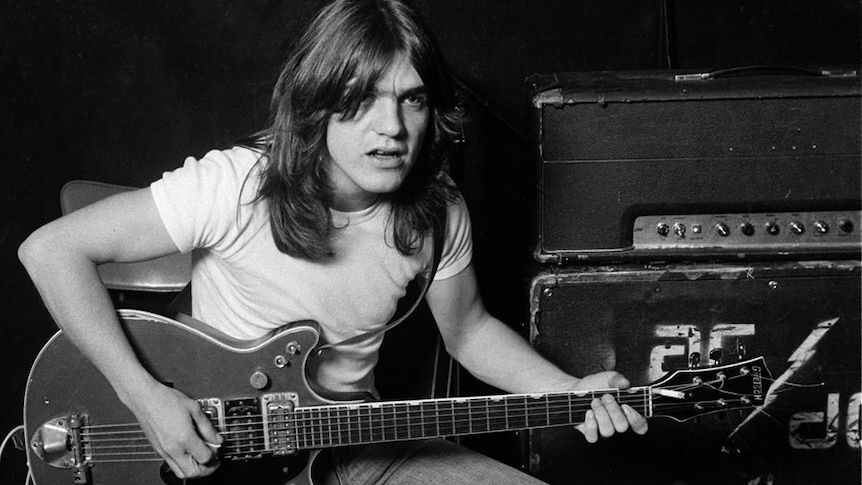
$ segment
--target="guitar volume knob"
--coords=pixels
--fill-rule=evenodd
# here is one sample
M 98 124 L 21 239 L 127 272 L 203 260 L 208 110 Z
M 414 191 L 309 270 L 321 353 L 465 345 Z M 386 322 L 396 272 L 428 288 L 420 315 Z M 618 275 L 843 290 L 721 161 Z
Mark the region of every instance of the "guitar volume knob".
M 262 390 L 268 386 L 269 382 L 269 378 L 263 371 L 257 370 L 250 376 L 249 383 L 251 387 L 257 390 Z

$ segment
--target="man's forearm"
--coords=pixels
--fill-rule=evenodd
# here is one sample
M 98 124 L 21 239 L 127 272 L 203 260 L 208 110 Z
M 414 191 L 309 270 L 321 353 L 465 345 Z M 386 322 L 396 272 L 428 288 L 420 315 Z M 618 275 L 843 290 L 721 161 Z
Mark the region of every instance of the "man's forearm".
M 87 358 L 99 369 L 114 388 L 124 403 L 137 391 L 152 383 L 152 379 L 139 363 L 121 328 L 109 295 L 98 275 L 95 263 L 74 251 L 46 238 L 39 240 L 38 236 L 24 243 L 19 251 L 19 257 L 30 275 L 49 312 L 66 335 Z
M 524 393 L 572 389 L 578 383 L 578 379 L 564 372 L 536 352 L 520 335 L 497 319 L 490 316 L 472 332 L 463 336 L 459 346 L 456 358 L 471 374 L 485 382 L 507 392 Z

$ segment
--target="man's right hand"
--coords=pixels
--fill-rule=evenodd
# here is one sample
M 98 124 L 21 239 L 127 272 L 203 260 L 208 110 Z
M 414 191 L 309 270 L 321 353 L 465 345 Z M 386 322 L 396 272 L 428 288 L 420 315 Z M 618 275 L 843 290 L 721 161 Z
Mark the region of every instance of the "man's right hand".
M 217 450 L 223 440 L 212 425 L 196 401 L 189 398 L 182 393 L 156 382 L 148 390 L 145 396 L 125 403 L 136 416 L 152 446 L 164 459 L 178 478 L 185 479 L 207 476 L 213 473 L 219 466 Z

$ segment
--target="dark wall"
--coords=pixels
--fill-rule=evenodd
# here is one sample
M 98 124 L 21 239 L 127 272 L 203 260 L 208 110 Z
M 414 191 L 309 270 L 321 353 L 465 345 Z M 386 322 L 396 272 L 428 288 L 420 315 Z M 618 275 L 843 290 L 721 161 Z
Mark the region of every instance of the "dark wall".
M 190 155 L 196 156 L 260 128 L 266 119 L 269 93 L 282 56 L 296 32 L 318 8 L 322 1 L 138 0 L 115 2 L 104 0 L 4 0 L 0 17 L 0 139 L 4 148 L 0 177 L 0 271 L 5 276 L 0 311 L 6 318 L 0 354 L 6 380 L 0 425 L 1 433 L 22 422 L 21 402 L 30 362 L 55 328 L 17 260 L 15 250 L 30 231 L 59 215 L 58 191 L 65 182 L 80 178 L 131 185 L 145 185 Z M 459 81 L 470 118 L 462 161 L 456 168 L 476 225 L 477 262 L 489 307 L 521 329 L 529 260 L 531 164 L 530 111 L 523 79 L 533 72 L 589 70 L 704 69 L 763 63 L 804 64 L 860 64 L 860 2 L 853 0 L 790 1 L 718 0 L 623 0 L 485 1 L 423 0 L 416 2 L 437 35 L 451 69 Z

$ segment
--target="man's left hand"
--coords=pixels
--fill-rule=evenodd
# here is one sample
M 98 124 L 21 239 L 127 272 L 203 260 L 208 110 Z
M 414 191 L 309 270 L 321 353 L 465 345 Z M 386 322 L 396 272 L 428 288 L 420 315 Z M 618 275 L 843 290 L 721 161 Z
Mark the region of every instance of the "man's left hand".
M 585 413 L 585 422 L 575 427 L 585 436 L 589 443 L 597 443 L 599 436 L 607 438 L 617 433 L 626 432 L 630 429 L 638 435 L 644 435 L 648 429 L 647 420 L 627 404 L 620 405 L 611 394 L 604 394 L 600 398 L 592 399 L 590 407 L 592 408 Z M 576 390 L 625 389 L 630 386 L 628 379 L 613 370 L 589 375 L 579 380 Z

